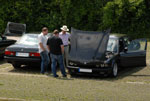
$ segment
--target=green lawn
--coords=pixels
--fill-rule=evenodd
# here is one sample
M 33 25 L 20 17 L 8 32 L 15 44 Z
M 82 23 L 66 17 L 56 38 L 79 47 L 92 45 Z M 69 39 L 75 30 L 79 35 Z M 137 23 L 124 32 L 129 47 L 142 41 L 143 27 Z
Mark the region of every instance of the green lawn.
M 10 67 L 12 65 L 5 62 L 7 61 L 5 61 L 1 59 L 0 60 L 0 69 L 3 68 Z
M 9 64 L 5 64 L 5 62 L 0 65 L 0 99 L 11 100 L 22 100 L 20 99 L 29 100 L 51 101 L 149 101 L 150 97 L 150 45 L 150 41 L 148 45 L 147 63 L 147 67 L 143 68 L 144 67 L 130 68 L 126 69 L 120 72 L 118 77 L 117 78 L 95 77 L 79 76 L 71 78 L 68 75 L 68 78 L 54 78 L 50 75 L 43 75 L 39 74 L 39 70 L 36 70 L 32 73 L 30 69 L 18 70 L 14 70 Z M 57 74 L 61 75 L 60 72 Z M 3 68 L 5 67 L 10 67 L 8 68 Z M 13 99 L 8 99 L 8 98 L 12 98 Z

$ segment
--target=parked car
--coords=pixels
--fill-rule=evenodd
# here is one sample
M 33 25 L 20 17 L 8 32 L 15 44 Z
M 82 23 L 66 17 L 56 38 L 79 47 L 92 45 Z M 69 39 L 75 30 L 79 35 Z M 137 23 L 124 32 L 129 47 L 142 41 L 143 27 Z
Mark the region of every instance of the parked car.
M 118 73 L 119 68 L 124 67 L 147 66 L 146 65 L 146 58 L 147 40 L 145 39 L 141 39 L 131 40 L 128 36 L 124 35 L 116 34 L 110 34 L 110 36 L 108 31 L 104 32 L 97 32 L 83 31 L 77 30 L 72 28 L 71 35 L 72 33 L 71 40 L 71 47 L 70 54 L 68 60 L 68 66 L 67 66 L 71 75 L 84 73 L 89 74 L 111 74 L 111 76 L 115 77 L 119 74 Z
M 4 59 L 5 58 L 7 62 L 12 64 L 14 68 L 19 68 L 23 65 L 40 66 L 41 60 L 39 51 L 38 46 L 38 35 L 41 33 L 26 33 L 26 25 L 24 24 L 16 23 L 12 22 L 8 22 L 7 27 L 5 33 L 6 31 L 6 35 L 13 36 L 21 36 L 20 40 L 18 40 L 15 44 L 11 45 L 5 49 L 5 55 Z M 50 37 L 51 35 L 51 33 L 47 33 L 49 34 L 46 36 Z
M 14 68 L 20 68 L 22 64 L 23 65 L 29 65 L 40 66 L 40 54 L 38 48 L 38 34 L 24 34 L 19 41 L 15 43 L 16 44 L 10 46 L 5 49 L 5 58 L 7 61 L 7 62 L 12 64 Z
M 7 61 L 7 62 L 12 64 L 14 68 L 20 68 L 22 65 L 35 66 L 39 67 L 41 62 L 41 59 L 38 47 L 38 37 L 39 33 L 35 34 L 36 33 L 27 33 L 23 35 L 19 41 L 18 41 L 14 44 L 10 46 L 5 49 L 5 58 Z M 51 34 L 49 32 L 48 36 L 49 38 Z

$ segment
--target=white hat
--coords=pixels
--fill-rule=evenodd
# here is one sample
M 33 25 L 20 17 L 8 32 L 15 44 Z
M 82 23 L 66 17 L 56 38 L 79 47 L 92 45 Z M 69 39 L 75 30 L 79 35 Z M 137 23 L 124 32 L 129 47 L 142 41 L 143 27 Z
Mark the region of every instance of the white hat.
M 63 25 L 60 29 L 67 32 L 68 30 L 69 32 L 69 30 L 66 25 Z

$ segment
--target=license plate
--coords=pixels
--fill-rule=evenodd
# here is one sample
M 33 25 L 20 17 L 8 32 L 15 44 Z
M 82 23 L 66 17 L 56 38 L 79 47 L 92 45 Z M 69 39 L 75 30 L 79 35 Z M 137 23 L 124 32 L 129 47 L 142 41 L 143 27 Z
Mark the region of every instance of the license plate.
M 29 57 L 29 53 L 16 53 L 16 56 L 23 57 Z
M 83 69 L 79 68 L 79 72 L 81 72 L 92 73 L 92 69 Z

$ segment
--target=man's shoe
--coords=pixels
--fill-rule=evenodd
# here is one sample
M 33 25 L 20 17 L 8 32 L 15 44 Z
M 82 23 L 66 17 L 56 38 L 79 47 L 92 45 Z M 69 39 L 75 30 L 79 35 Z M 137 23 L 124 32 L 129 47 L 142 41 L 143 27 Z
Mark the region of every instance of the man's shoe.
M 48 72 L 45 72 L 46 75 L 48 75 Z
M 67 77 L 67 75 L 63 75 L 63 77 Z
M 56 75 L 54 77 L 56 78 L 60 76 Z
M 44 73 L 42 71 L 40 74 L 44 75 Z

